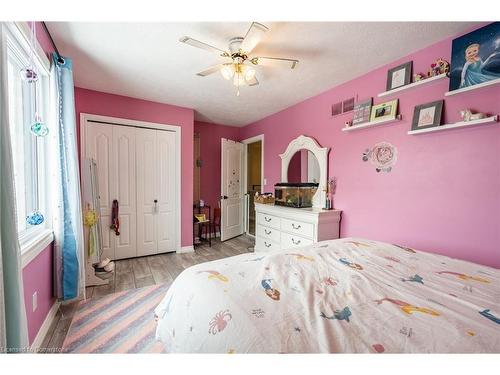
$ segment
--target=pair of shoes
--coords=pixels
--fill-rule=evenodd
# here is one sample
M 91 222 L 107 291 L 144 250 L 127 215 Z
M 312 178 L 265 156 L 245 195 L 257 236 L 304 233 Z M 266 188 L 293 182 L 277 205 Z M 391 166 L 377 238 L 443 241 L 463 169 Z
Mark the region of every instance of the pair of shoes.
M 98 268 L 103 268 L 111 262 L 112 261 L 108 258 L 104 258 L 106 259 L 100 260 L 102 261 L 98 263 L 94 266 Z
M 110 262 L 103 267 L 106 272 L 113 272 L 115 268 L 115 263 L 111 261 L 112 262 Z
M 96 273 L 98 272 L 101 273 L 105 272 L 106 273 L 111 273 L 114 271 L 115 267 L 115 263 L 108 258 L 107 258 L 102 261 L 93 265 L 94 268 Z

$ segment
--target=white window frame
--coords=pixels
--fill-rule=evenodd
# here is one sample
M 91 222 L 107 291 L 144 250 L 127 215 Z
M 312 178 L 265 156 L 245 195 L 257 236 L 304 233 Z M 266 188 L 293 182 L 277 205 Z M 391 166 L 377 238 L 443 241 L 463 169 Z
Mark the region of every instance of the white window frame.
M 21 249 L 22 265 L 24 267 L 47 247 L 53 240 L 52 221 L 50 211 L 50 192 L 48 187 L 49 173 L 48 137 L 41 139 L 36 139 L 38 152 L 38 160 L 43 159 L 42 163 L 38 165 L 38 176 L 39 208 L 43 213 L 45 220 L 43 224 L 29 228 L 19 234 L 19 241 Z M 6 35 L 8 53 L 14 52 L 17 56 L 25 59 L 30 53 L 30 48 L 31 30 L 29 26 L 26 22 L 7 22 L 3 24 Z M 44 120 L 47 121 L 50 97 L 49 96 L 50 62 L 37 40 L 33 56 L 35 68 L 40 77 L 41 91 L 43 96 L 44 114 Z

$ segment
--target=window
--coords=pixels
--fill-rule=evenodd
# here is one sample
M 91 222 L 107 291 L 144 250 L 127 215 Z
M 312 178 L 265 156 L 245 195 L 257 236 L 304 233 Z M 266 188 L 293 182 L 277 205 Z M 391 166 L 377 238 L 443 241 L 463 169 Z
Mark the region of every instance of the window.
M 8 66 L 7 77 L 9 113 L 9 122 L 11 138 L 14 169 L 14 181 L 16 198 L 17 222 L 21 247 L 27 242 L 32 240 L 47 229 L 48 213 L 47 190 L 45 184 L 45 175 L 47 167 L 46 147 L 47 137 L 36 137 L 31 133 L 30 128 L 35 115 L 35 104 L 33 97 L 37 91 L 37 111 L 46 122 L 48 113 L 47 109 L 48 101 L 48 73 L 43 65 L 35 61 L 34 66 L 39 78 L 36 83 L 29 83 L 22 80 L 20 71 L 29 65 L 29 48 L 23 34 L 14 26 L 10 26 L 7 33 L 7 58 Z M 37 207 L 45 217 L 45 222 L 37 226 L 32 226 L 26 223 L 26 216 Z

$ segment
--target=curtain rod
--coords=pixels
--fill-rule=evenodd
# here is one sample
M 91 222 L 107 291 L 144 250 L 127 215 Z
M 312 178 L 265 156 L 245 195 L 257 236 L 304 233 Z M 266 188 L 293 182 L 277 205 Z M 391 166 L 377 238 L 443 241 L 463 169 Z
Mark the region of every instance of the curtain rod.
M 48 36 L 53 47 L 57 56 L 57 60 L 60 64 L 64 64 L 64 60 L 61 56 L 55 43 L 45 23 L 45 22 L 42 21 L 41 23 L 45 31 Z

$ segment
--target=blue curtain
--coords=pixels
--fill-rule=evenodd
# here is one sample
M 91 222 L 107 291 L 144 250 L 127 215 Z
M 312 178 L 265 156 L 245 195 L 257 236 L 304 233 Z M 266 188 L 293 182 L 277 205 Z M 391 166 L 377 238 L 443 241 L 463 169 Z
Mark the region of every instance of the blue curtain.
M 72 62 L 70 58 L 65 58 L 63 63 L 57 61 L 57 57 L 54 54 L 51 75 L 51 91 L 54 103 L 52 106 L 55 111 L 52 117 L 54 149 L 57 153 L 53 159 L 55 165 L 53 177 L 58 184 L 57 197 L 53 201 L 57 203 L 54 208 L 55 260 L 56 264 L 55 285 L 58 297 L 63 300 L 71 300 L 84 294 L 84 273 L 83 232 L 77 143 Z
M 0 324 L 0 351 L 12 351 L 25 350 L 28 346 L 27 321 L 24 300 L 22 277 L 21 255 L 19 246 L 16 213 L 12 151 L 8 115 L 7 64 L 7 48 L 4 31 L 4 25 L 0 23 L 0 259 L 0 315 L 3 320 Z

